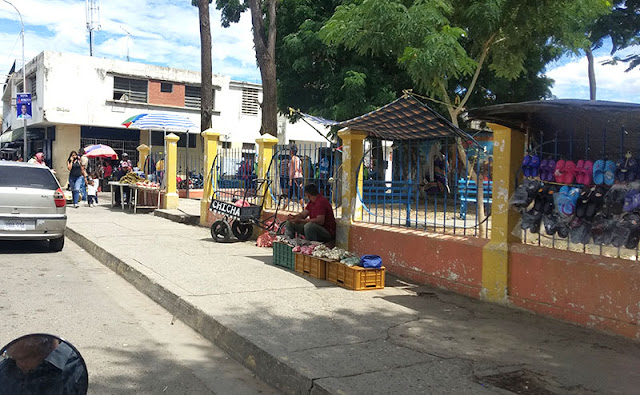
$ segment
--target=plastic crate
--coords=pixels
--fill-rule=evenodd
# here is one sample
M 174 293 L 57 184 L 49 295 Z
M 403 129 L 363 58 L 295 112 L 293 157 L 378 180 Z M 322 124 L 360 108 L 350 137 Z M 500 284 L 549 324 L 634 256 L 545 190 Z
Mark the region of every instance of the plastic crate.
M 377 269 L 369 269 L 356 266 L 348 266 L 338 262 L 329 262 L 327 265 L 327 280 L 334 283 L 349 289 L 356 290 L 364 290 L 383 289 L 385 284 L 385 268 Z
M 294 248 L 285 243 L 273 242 L 273 264 L 279 266 L 284 267 L 291 270 L 295 270 L 295 255 L 292 250 Z
M 295 254 L 295 271 L 304 274 L 308 275 L 315 278 L 322 279 L 326 279 L 327 264 L 333 261 L 302 254 Z

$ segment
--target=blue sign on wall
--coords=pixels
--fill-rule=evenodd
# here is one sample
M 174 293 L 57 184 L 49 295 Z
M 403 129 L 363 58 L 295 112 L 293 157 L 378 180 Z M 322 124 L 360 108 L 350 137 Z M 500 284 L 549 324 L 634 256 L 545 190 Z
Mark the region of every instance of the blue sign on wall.
M 32 119 L 32 112 L 31 93 L 18 93 L 16 98 L 17 116 L 18 119 Z

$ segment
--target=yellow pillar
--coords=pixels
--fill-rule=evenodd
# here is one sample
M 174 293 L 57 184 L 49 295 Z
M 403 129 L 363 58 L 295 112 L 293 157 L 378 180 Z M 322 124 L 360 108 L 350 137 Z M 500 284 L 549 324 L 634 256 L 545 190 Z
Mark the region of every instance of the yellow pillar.
M 163 208 L 168 209 L 177 209 L 179 206 L 179 196 L 177 192 L 176 178 L 177 172 L 177 143 L 180 138 L 176 135 L 171 133 L 165 137 L 165 141 L 167 149 L 167 156 L 165 160 L 165 174 L 167 182 L 167 188 Z
M 267 175 L 272 158 L 275 145 L 278 143 L 278 139 L 266 133 L 262 138 L 255 139 L 258 146 L 258 179 L 266 179 L 268 175 L 272 180 L 273 183 L 275 170 L 271 168 L 271 174 Z M 272 199 L 271 195 L 268 191 L 264 192 L 267 187 L 267 183 L 264 183 L 262 189 L 258 192 L 258 196 L 265 196 L 265 199 L 263 207 L 268 208 L 272 208 Z
M 509 197 L 515 192 L 515 177 L 524 157 L 525 137 L 523 132 L 495 124 L 488 124 L 494 132 L 493 167 L 492 225 L 490 241 L 483 250 L 482 288 L 481 297 L 488 301 L 500 303 L 508 303 L 509 262 L 509 247 L 510 243 L 520 242 L 518 236 L 512 233 L 520 218 L 517 212 L 509 208 Z
M 365 132 L 349 129 L 345 129 L 337 133 L 343 142 L 342 155 L 342 187 L 341 206 L 342 212 L 341 219 L 338 224 L 338 228 L 336 238 L 336 244 L 342 248 L 349 248 L 349 233 L 351 225 L 353 219 L 361 219 L 362 215 L 362 203 L 358 197 L 358 190 L 362 195 L 363 175 L 362 169 L 359 168 L 362 160 L 364 149 L 364 139 L 369 135 Z
M 137 147 L 137 151 L 139 152 L 139 160 L 137 165 L 138 167 L 141 171 L 145 171 L 144 167 L 146 160 L 149 155 L 150 149 L 150 147 L 144 144 L 142 144 Z M 145 174 L 149 174 L 146 171 Z
M 217 173 L 215 169 L 211 172 L 212 167 L 217 155 L 220 133 L 215 132 L 211 129 L 207 129 L 201 133 L 204 139 L 204 169 L 205 173 L 204 178 L 204 185 L 203 196 L 201 200 L 200 215 L 200 224 L 206 226 L 207 224 L 207 217 L 211 200 L 213 195 L 213 191 L 217 188 Z

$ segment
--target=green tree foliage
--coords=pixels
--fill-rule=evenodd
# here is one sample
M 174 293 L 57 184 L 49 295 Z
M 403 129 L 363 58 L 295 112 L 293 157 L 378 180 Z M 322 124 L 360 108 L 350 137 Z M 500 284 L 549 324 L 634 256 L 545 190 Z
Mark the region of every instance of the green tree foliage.
M 279 110 L 285 112 L 290 107 L 328 118 L 342 120 L 351 118 L 373 110 L 397 98 L 403 89 L 411 86 L 411 82 L 405 71 L 400 68 L 395 57 L 387 55 L 363 56 L 344 48 L 326 45 L 319 37 L 319 31 L 333 14 L 336 7 L 345 2 L 341 0 L 282 0 L 278 15 L 278 26 L 279 32 L 276 50 L 277 54 Z
M 614 64 L 618 62 L 624 62 L 629 64 L 627 72 L 639 66 L 640 66 L 640 53 L 636 54 L 632 54 L 621 57 L 615 55 L 617 51 L 633 46 L 640 46 L 640 0 L 620 0 L 615 2 L 611 13 L 600 18 L 594 25 L 592 29 L 593 35 L 592 40 L 595 48 L 601 47 L 605 38 L 610 38 L 612 43 L 612 49 L 611 54 L 613 58 L 608 64 Z
M 525 73 L 527 55 L 546 42 L 556 40 L 578 40 L 586 24 L 608 11 L 606 0 L 461 0 L 457 1 L 439 0 L 362 0 L 339 6 L 320 34 L 326 44 L 343 46 L 362 55 L 390 54 L 396 57 L 400 65 L 405 69 L 417 88 L 446 103 L 453 123 L 458 124 L 458 117 L 465 107 L 476 87 L 479 78 L 486 65 L 496 77 L 513 80 Z

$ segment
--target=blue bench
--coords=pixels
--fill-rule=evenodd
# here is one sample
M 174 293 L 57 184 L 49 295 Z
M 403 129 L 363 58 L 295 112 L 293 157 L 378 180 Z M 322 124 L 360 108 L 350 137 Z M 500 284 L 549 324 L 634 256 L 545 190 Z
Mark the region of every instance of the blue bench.
M 478 203 L 478 190 L 476 182 L 473 180 L 462 179 L 458 180 L 457 191 L 458 198 L 461 203 L 460 208 L 460 216 L 462 219 L 466 219 L 467 209 L 467 205 L 469 202 L 474 203 Z M 483 200 L 484 204 L 488 204 L 492 203 L 492 181 L 483 181 Z
M 363 192 L 362 201 L 367 211 L 371 213 L 370 209 L 366 206 L 373 204 L 404 204 L 406 208 L 407 226 L 410 226 L 412 192 L 412 181 L 403 182 L 393 181 L 381 181 L 365 180 L 363 184 Z

